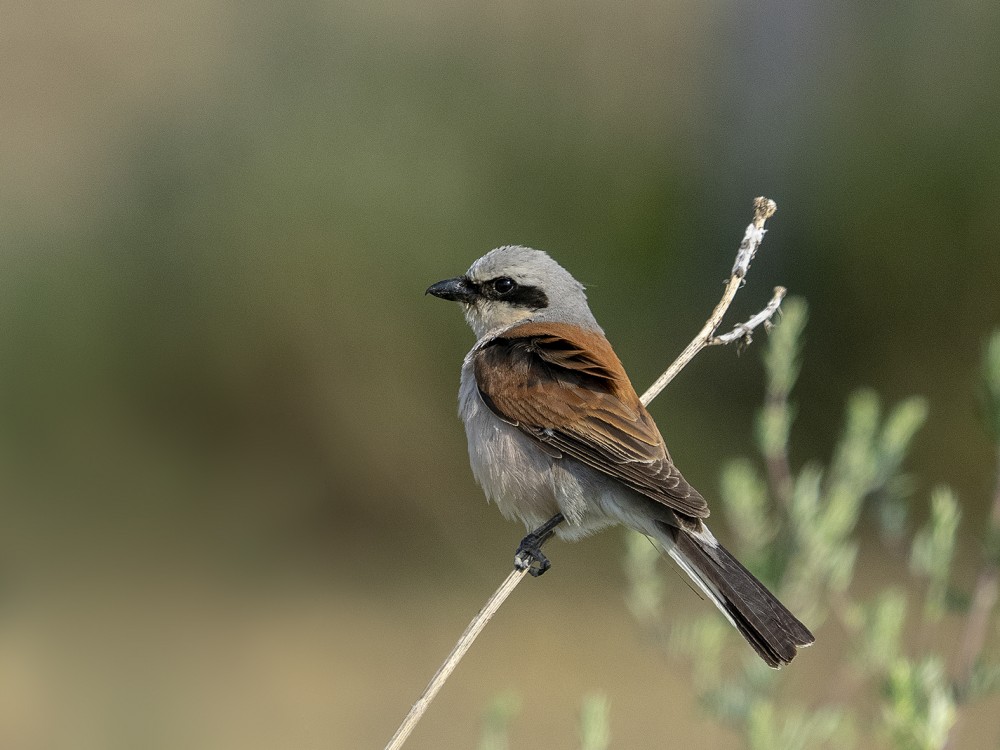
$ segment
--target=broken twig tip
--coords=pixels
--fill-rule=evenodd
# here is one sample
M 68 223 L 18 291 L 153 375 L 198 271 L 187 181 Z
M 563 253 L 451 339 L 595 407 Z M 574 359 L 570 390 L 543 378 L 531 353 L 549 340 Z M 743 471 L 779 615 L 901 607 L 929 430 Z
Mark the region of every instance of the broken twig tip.
M 754 213 L 754 224 L 758 229 L 762 227 L 765 221 L 771 217 L 777 211 L 777 206 L 775 202 L 768 198 L 762 196 L 756 198 L 753 203 Z

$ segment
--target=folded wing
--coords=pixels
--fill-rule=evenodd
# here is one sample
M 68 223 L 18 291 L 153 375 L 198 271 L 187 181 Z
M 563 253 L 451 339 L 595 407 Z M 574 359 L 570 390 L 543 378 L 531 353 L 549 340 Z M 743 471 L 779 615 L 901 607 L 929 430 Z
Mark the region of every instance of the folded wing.
M 485 404 L 499 417 L 534 438 L 553 455 L 565 454 L 619 481 L 642 494 L 688 516 L 703 518 L 710 515 L 704 498 L 684 480 L 671 459 L 655 423 L 639 399 L 615 353 L 603 335 L 558 323 L 527 323 L 511 329 L 481 346 L 474 354 L 473 364 L 479 391 Z

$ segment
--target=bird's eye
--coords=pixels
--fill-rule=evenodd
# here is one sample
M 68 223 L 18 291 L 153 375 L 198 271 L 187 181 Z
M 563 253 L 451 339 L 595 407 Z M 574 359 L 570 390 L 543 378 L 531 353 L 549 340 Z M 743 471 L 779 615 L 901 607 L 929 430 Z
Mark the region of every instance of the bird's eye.
M 492 285 L 495 292 L 500 295 L 505 295 L 514 290 L 517 285 L 511 278 L 505 277 L 501 277 L 493 280 Z

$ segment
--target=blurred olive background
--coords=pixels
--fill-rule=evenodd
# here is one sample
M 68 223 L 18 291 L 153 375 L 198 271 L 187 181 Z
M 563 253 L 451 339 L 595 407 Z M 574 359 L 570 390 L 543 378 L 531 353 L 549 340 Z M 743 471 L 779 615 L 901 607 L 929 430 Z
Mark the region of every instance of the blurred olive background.
M 456 405 L 458 366 L 472 339 L 457 308 L 422 295 L 429 283 L 462 273 L 475 258 L 500 243 L 543 247 L 588 285 L 593 308 L 641 391 L 690 339 L 717 300 L 756 195 L 772 196 L 780 207 L 731 320 L 758 310 L 779 282 L 810 302 L 810 318 L 793 443 L 796 463 L 828 456 L 848 393 L 869 384 L 889 402 L 916 392 L 930 398 L 931 415 L 912 456 L 918 518 L 932 483 L 951 482 L 964 504 L 958 582 L 971 586 L 996 466 L 977 414 L 976 376 L 981 341 L 1000 320 L 1000 46 L 1000 5 L 982 0 L 953 4 L 610 2 L 514 0 L 496 5 L 433 0 L 405 3 L 197 0 L 145 5 L 107 1 L 2 4 L 0 243 L 0 746 L 7 748 L 381 748 L 474 612 L 505 574 L 523 529 L 502 521 L 471 480 Z M 474 747 L 483 710 L 498 691 L 516 689 L 523 700 L 512 738 L 544 748 L 575 748 L 579 699 L 596 688 L 610 696 L 614 747 L 724 746 L 735 738 L 702 716 L 691 694 L 688 673 L 642 637 L 622 602 L 621 535 L 612 532 L 576 545 L 553 544 L 554 570 L 517 591 L 446 687 L 407 747 Z M 705 351 L 652 407 L 685 475 L 711 499 L 723 460 L 752 452 L 753 416 L 761 397 L 760 338 L 748 353 Z M 814 706 L 825 699 L 821 675 L 843 645 L 832 625 L 790 671 L 789 680 Z M 872 585 L 905 574 L 905 560 L 869 543 L 861 577 Z M 962 737 L 965 746 L 996 746 L 995 702 Z M 677 575 L 671 582 L 679 618 L 705 606 Z

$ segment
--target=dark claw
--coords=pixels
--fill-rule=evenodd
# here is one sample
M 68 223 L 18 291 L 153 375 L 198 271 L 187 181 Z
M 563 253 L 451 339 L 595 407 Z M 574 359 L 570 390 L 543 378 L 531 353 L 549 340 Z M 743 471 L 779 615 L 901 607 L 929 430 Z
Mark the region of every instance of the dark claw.
M 551 567 L 551 563 L 541 550 L 542 545 L 554 534 L 555 527 L 565 519 L 561 514 L 557 514 L 547 522 L 524 537 L 520 543 L 516 551 L 514 564 L 517 569 L 527 569 L 534 578 L 543 574 Z
M 551 563 L 541 550 L 541 540 L 532 534 L 528 534 L 521 542 L 516 550 L 514 565 L 519 569 L 528 569 L 533 578 L 543 574 L 551 567 Z

